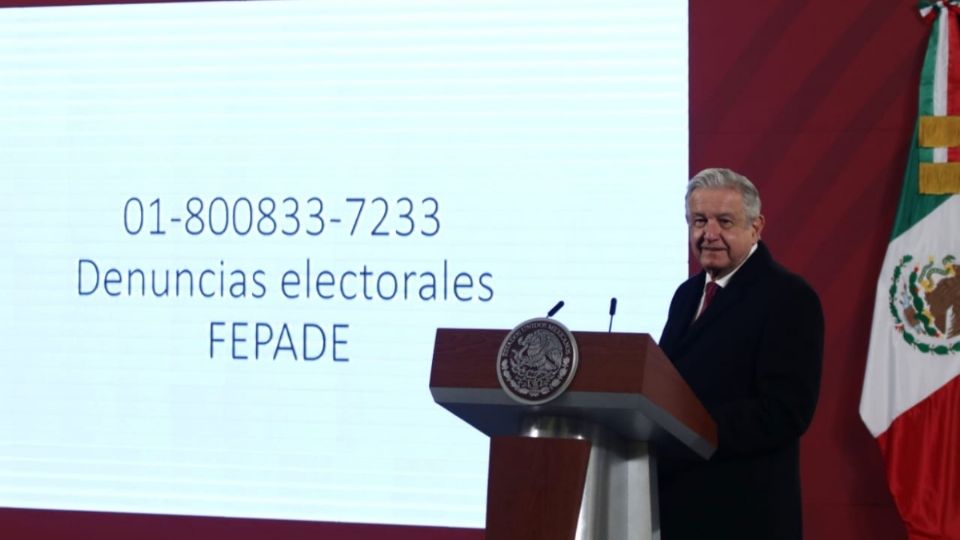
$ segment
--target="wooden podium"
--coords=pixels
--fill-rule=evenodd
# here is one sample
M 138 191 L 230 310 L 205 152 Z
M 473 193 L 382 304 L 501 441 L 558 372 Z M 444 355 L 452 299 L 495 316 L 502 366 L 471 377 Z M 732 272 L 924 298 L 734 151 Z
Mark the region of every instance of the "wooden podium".
M 491 438 L 487 501 L 486 539 L 613 540 L 659 539 L 655 452 L 686 453 L 692 459 L 708 459 L 716 448 L 716 430 L 714 422 L 649 334 L 573 332 L 579 348 L 580 366 L 567 391 L 554 400 L 540 405 L 526 405 L 513 400 L 500 388 L 496 365 L 499 348 L 508 330 L 437 329 L 430 383 L 435 401 Z

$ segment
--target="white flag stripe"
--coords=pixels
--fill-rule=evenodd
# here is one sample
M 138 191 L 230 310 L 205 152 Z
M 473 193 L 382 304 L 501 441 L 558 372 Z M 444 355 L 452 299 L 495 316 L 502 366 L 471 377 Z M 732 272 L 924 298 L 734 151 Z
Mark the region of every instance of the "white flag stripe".
M 953 196 L 890 243 L 878 282 L 864 387 L 860 405 L 860 414 L 872 435 L 876 437 L 888 429 L 894 419 L 927 397 L 960 374 L 960 354 L 944 355 L 924 354 L 910 346 L 895 329 L 889 305 L 889 291 L 894 270 L 904 255 L 911 255 L 915 259 L 911 264 L 925 265 L 931 256 L 938 260 L 945 255 L 960 253 L 960 197 Z
M 949 34 L 951 26 L 948 21 L 950 14 L 948 9 L 940 9 L 938 27 L 939 28 L 937 45 L 936 64 L 933 89 L 933 114 L 938 116 L 947 115 L 947 91 L 948 75 L 947 68 L 949 64 Z M 933 148 L 933 163 L 945 163 L 947 159 L 947 148 Z

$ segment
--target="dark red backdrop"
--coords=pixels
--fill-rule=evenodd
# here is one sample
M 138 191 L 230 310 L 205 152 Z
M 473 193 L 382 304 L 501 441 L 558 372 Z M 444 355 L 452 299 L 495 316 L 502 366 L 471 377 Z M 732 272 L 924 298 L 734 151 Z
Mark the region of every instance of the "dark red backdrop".
M 806 539 L 902 539 L 907 537 L 885 488 L 878 450 L 857 415 L 875 283 L 889 234 L 916 112 L 918 77 L 928 29 L 916 13 L 914 0 L 690 0 L 690 173 L 712 165 L 737 169 L 755 181 L 762 193 L 767 225 L 764 236 L 779 260 L 806 277 L 821 294 L 828 328 L 822 393 L 817 415 L 801 446 Z M 22 539 L 82 538 L 95 536 L 103 540 L 176 538 L 289 539 L 482 539 L 482 531 L 386 526 L 0 509 L 0 537 Z M 121 2 L 69 0 L 26 2 L 0 0 L 0 7 Z
M 826 351 L 821 397 L 816 417 L 802 444 L 802 475 L 804 492 L 806 539 L 890 539 L 907 537 L 885 488 L 879 453 L 857 414 L 876 280 L 890 232 L 916 113 L 918 78 L 928 29 L 909 0 L 729 1 L 692 0 L 691 4 L 690 171 L 718 164 L 738 169 L 756 182 L 763 196 L 763 210 L 769 221 L 763 235 L 779 259 L 809 280 L 822 297 L 827 322 Z

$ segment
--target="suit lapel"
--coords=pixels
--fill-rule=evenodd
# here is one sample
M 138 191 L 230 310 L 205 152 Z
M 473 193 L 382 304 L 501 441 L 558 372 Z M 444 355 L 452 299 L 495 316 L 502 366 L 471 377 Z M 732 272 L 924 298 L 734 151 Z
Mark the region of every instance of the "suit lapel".
M 684 340 L 684 336 L 688 333 L 701 297 L 706 274 L 702 272 L 696 276 L 682 286 L 678 292 L 676 307 L 671 311 L 665 331 L 660 343 L 661 347 L 671 355 L 675 354 Z
M 680 354 L 704 332 L 708 330 L 724 317 L 725 312 L 740 304 L 744 295 L 754 282 L 761 277 L 772 262 L 769 252 L 761 241 L 757 250 L 734 275 L 726 287 L 719 290 L 708 309 L 689 325 L 676 347 L 676 354 Z M 697 296 L 692 309 L 683 315 L 689 315 L 689 320 L 693 319 L 694 311 L 699 305 L 699 296 Z M 702 296 L 703 280 L 700 280 L 700 290 Z

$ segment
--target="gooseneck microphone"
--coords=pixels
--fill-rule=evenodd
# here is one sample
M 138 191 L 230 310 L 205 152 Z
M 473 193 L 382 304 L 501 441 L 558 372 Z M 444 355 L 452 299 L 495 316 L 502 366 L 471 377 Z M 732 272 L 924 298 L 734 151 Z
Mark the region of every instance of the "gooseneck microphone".
M 613 318 L 616 312 L 617 304 L 617 300 L 614 296 L 610 301 L 609 313 L 610 317 L 608 332 L 612 332 L 612 326 Z
M 547 316 L 549 318 L 554 316 L 564 305 L 564 301 L 560 300 L 554 307 L 548 311 Z

